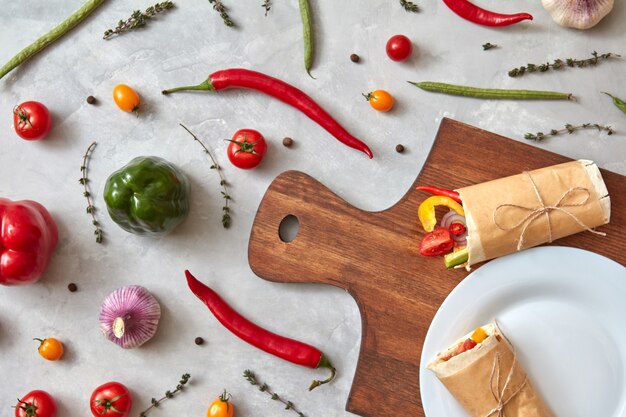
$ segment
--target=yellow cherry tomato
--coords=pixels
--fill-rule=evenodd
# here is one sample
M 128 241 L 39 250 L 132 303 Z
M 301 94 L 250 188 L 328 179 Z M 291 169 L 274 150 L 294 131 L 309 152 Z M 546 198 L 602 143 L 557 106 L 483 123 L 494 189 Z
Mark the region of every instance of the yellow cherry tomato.
M 231 395 L 224 390 L 223 394 L 218 398 L 212 402 L 207 412 L 207 417 L 232 417 L 234 414 L 234 409 L 233 404 L 229 402 Z
M 139 96 L 137 92 L 127 85 L 123 84 L 118 84 L 113 91 L 113 97 L 115 102 L 120 109 L 126 112 L 135 112 L 139 109 L 140 100 Z
M 47 338 L 45 339 L 33 339 L 40 342 L 40 345 L 38 349 L 39 354 L 44 358 L 50 361 L 55 361 L 60 359 L 64 353 L 64 349 L 62 343 L 58 340 L 54 338 Z
M 394 101 L 393 96 L 384 90 L 376 90 L 367 94 L 363 94 L 370 104 L 375 110 L 383 112 L 387 112 L 392 109 L 394 105 Z

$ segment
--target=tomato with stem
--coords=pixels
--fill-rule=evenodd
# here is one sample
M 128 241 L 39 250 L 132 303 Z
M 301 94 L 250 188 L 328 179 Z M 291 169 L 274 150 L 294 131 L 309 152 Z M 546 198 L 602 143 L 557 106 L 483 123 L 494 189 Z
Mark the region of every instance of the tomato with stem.
M 371 107 L 378 111 L 383 112 L 387 112 L 393 108 L 394 104 L 394 99 L 391 94 L 384 90 L 377 90 L 363 95 L 370 104 Z
M 393 35 L 388 41 L 386 45 L 386 52 L 389 58 L 394 61 L 404 61 L 408 59 L 412 54 L 413 46 L 411 40 L 407 37 L 403 35 Z
M 243 169 L 249 169 L 254 168 L 260 164 L 266 153 L 267 149 L 267 144 L 265 139 L 260 132 L 252 129 L 241 129 L 236 132 L 231 140 L 227 150 L 227 154 L 229 159 L 234 166 Z
M 14 127 L 16 132 L 22 139 L 29 140 L 39 140 L 44 138 L 49 132 L 52 126 L 52 119 L 49 111 L 45 105 L 36 101 L 26 101 L 14 107 L 13 112 Z
M 96 388 L 93 392 L 90 399 L 90 408 L 94 417 L 127 417 L 132 407 L 132 397 L 127 387 L 119 382 L 108 382 Z
M 113 97 L 115 102 L 119 108 L 125 112 L 137 112 L 139 108 L 140 100 L 138 93 L 134 89 L 127 85 L 123 84 L 119 84 L 114 87 L 113 93 Z
M 41 390 L 35 390 L 28 393 L 18 401 L 17 405 L 15 407 L 15 417 L 56 417 L 57 411 L 57 406 L 53 397 L 45 391 Z
M 234 409 L 233 404 L 229 402 L 231 395 L 225 390 L 220 396 L 220 397 L 213 401 L 209 407 L 207 413 L 207 417 L 232 417 L 234 414 Z
M 50 361 L 55 361 L 59 360 L 62 356 L 64 352 L 64 348 L 62 344 L 58 339 L 52 338 L 41 339 L 36 337 L 34 340 L 41 342 L 38 349 L 39 354 L 44 358 Z

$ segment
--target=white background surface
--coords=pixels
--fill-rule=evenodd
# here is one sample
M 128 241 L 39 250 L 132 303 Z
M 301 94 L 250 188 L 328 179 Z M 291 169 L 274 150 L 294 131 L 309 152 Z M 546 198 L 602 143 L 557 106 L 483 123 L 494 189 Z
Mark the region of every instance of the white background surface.
M 151 397 L 173 388 L 182 372 L 192 373 L 191 389 L 150 415 L 181 414 L 202 416 L 211 400 L 225 387 L 233 394 L 239 415 L 271 416 L 290 415 L 246 383 L 240 374 L 248 367 L 310 416 L 342 416 L 357 360 L 360 338 L 360 320 L 355 302 L 344 292 L 325 286 L 272 284 L 257 278 L 249 269 L 246 250 L 249 232 L 258 203 L 272 179 L 286 169 L 298 169 L 314 176 L 357 207 L 376 211 L 392 205 L 408 190 L 426 158 L 442 116 L 449 116 L 521 141 L 525 132 L 558 128 L 567 123 L 596 122 L 613 126 L 619 132 L 611 137 L 591 131 L 550 139 L 538 146 L 573 157 L 595 160 L 600 166 L 626 175 L 626 119 L 600 91 L 607 90 L 626 99 L 625 61 L 606 62 L 593 69 L 573 69 L 512 79 L 506 73 L 515 66 L 557 58 L 585 58 L 591 51 L 624 53 L 626 5 L 618 1 L 613 12 L 597 28 L 582 32 L 558 27 L 537 2 L 481 0 L 477 4 L 504 12 L 529 11 L 536 20 L 501 29 L 483 28 L 460 19 L 439 2 L 418 1 L 424 10 L 420 14 L 406 13 L 396 1 L 312 1 L 317 51 L 312 81 L 303 70 L 301 25 L 297 1 L 277 2 L 265 18 L 260 0 L 224 0 L 238 29 L 226 28 L 206 0 L 186 0 L 146 28 L 104 42 L 102 33 L 136 8 L 146 9 L 153 1 L 109 1 L 71 33 L 0 81 L 0 195 L 13 199 L 35 199 L 47 207 L 59 225 L 60 242 L 47 273 L 38 284 L 20 288 L 0 288 L 0 407 L 5 414 L 16 398 L 35 388 L 48 390 L 57 398 L 62 416 L 88 416 L 88 397 L 98 384 L 117 379 L 131 388 L 135 400 L 134 415 L 146 407 Z M 159 155 L 182 167 L 192 182 L 190 217 L 170 236 L 156 240 L 129 235 L 109 220 L 101 195 L 107 175 L 139 155 Z M 309 381 L 326 374 L 294 366 L 256 350 L 227 333 L 186 287 L 182 271 L 186 268 L 221 293 L 233 306 L 270 329 L 316 345 L 332 358 L 340 374 L 332 386 L 306 393 Z M 255 92 L 160 95 L 162 88 L 199 83 L 215 70 L 238 66 L 262 71 L 290 82 L 311 95 L 354 134 L 370 145 L 376 157 L 372 160 L 343 145 L 297 111 Z M 113 289 L 130 284 L 144 284 L 160 301 L 164 313 L 156 337 L 142 348 L 126 351 L 105 340 L 98 331 L 99 304 Z M 4 62 L 77 9 L 83 1 L 0 0 L 0 61 Z M 486 101 L 430 94 L 405 83 L 428 80 L 481 86 L 562 90 L 576 94 L 578 102 L 538 102 Z M 227 162 L 224 139 L 243 127 L 257 128 L 268 138 L 270 149 L 265 161 L 253 172 L 238 171 Z M 12 130 L 12 106 L 32 98 L 46 104 L 54 115 L 54 129 L 46 140 L 36 143 L 20 140 Z M 222 229 L 218 180 L 197 144 L 177 123 L 183 122 L 213 149 L 231 186 L 233 227 Z M 107 243 L 97 246 L 79 182 L 81 157 L 91 141 L 98 141 L 90 166 L 90 177 Z M 121 112 L 112 102 L 111 91 L 118 82 L 132 85 L 142 96 L 140 118 Z M 414 57 L 407 63 L 394 63 L 385 56 L 384 42 L 395 33 L 404 33 L 414 41 Z M 60 363 L 48 363 L 38 356 L 32 337 L 58 336 L 68 351 Z M 390 114 L 375 113 L 360 95 L 378 88 L 388 89 L 398 102 Z M 297 145 L 288 150 L 279 143 L 284 136 L 293 137 Z M 499 49 L 483 52 L 481 46 L 485 41 L 502 45 Z M 85 104 L 88 94 L 98 97 L 98 106 Z M 200 348 L 193 343 L 195 336 L 203 336 L 207 343 Z M 402 156 L 393 150 L 398 142 L 408 149 Z M 351 52 L 362 56 L 359 65 L 349 61 Z M 71 281 L 80 287 L 76 294 L 66 290 Z

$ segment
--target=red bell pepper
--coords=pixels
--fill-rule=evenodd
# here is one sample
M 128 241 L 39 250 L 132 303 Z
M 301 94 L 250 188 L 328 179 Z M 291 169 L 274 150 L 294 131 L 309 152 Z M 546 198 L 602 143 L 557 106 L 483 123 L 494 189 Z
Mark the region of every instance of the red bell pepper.
M 46 209 L 40 204 L 34 201 L 26 200 L 15 202 L 5 198 L 0 198 L 0 285 L 24 285 L 36 282 L 42 275 L 47 267 L 58 240 L 58 230 L 54 221 Z

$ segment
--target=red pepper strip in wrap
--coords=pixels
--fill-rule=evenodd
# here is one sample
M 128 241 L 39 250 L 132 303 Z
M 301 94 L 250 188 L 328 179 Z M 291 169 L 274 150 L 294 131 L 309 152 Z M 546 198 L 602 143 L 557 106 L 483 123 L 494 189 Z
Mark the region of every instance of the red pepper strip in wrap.
M 532 20 L 533 16 L 527 13 L 507 14 L 500 14 L 483 9 L 473 4 L 466 0 L 443 0 L 446 5 L 454 12 L 461 17 L 474 23 L 486 26 L 506 26 L 514 24 L 524 20 Z
M 213 72 L 208 79 L 199 85 L 174 88 L 162 91 L 163 95 L 178 91 L 189 90 L 222 91 L 231 88 L 240 88 L 258 91 L 275 98 L 298 109 L 326 130 L 341 142 L 348 146 L 363 152 L 371 159 L 373 156 L 371 151 L 367 145 L 353 136 L 336 121 L 308 95 L 286 82 L 258 72 L 245 69 L 235 68 Z
M 308 390 L 311 390 L 334 379 L 336 371 L 327 358 L 320 350 L 310 345 L 278 335 L 260 327 L 242 316 L 225 302 L 215 291 L 198 281 L 187 269 L 185 273 L 188 285 L 191 290 L 200 300 L 204 302 L 219 322 L 235 335 L 250 344 L 266 352 L 296 364 L 312 368 L 329 368 L 332 375 L 324 381 L 314 380 Z
M 415 189 L 430 193 L 434 195 L 440 196 L 444 196 L 448 197 L 461 204 L 463 203 L 458 192 L 453 190 L 444 189 L 436 187 L 428 186 L 419 186 Z

